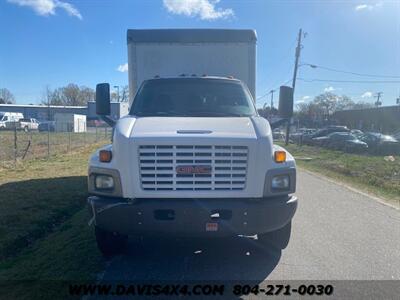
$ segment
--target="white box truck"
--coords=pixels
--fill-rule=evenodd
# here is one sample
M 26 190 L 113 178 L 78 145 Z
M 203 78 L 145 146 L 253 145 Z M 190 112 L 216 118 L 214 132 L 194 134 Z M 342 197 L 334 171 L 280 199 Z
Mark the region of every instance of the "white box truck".
M 257 37 L 254 30 L 232 30 L 210 29 L 199 29 L 181 30 L 162 29 L 160 30 L 128 30 L 127 34 L 130 96 L 133 97 L 143 81 L 157 76 L 164 77 L 178 76 L 183 74 L 187 76 L 200 76 L 204 75 L 225 77 L 230 76 L 240 80 L 246 84 L 252 94 L 253 98 L 256 99 L 256 45 Z M 131 103 L 133 98 L 129 98 Z
M 282 249 L 288 245 L 291 229 L 291 220 L 297 208 L 297 198 L 294 194 L 296 186 L 296 168 L 294 158 L 284 149 L 273 144 L 271 127 L 267 120 L 259 116 L 254 103 L 256 62 L 255 57 L 256 33 L 251 30 L 132 30 L 128 30 L 129 80 L 131 94 L 130 114 L 116 121 L 110 118 L 110 86 L 106 82 L 96 86 L 96 113 L 114 127 L 112 144 L 97 150 L 90 158 L 88 174 L 89 206 L 95 228 L 96 238 L 99 249 L 106 255 L 117 254 L 126 243 L 128 236 L 138 240 L 159 235 L 221 237 L 240 235 L 258 235 L 258 243 L 270 243 Z M 279 110 L 283 118 L 290 118 L 293 111 L 293 94 L 290 87 L 281 87 Z

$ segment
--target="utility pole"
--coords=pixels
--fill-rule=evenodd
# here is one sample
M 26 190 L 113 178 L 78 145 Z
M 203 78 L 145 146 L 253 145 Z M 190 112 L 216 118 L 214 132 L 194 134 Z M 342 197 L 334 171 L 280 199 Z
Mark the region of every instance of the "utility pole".
M 377 101 L 375 102 L 375 106 L 378 107 L 382 104 L 380 101 L 381 95 L 382 97 L 383 92 L 377 92 L 375 96 L 373 97 L 377 98 Z
M 302 29 L 300 29 L 298 34 L 297 45 L 295 53 L 295 61 L 293 77 L 292 83 L 293 95 L 294 95 L 295 88 L 297 75 L 298 67 L 299 63 L 299 59 L 302 46 L 301 42 L 303 34 L 302 31 Z M 289 118 L 287 122 L 286 133 L 285 141 L 285 145 L 288 145 L 289 141 L 291 119 Z
M 274 105 L 273 102 L 273 95 L 275 91 L 273 90 L 270 91 L 271 95 L 271 113 Z
M 272 90 L 270 91 L 271 97 L 270 104 L 269 119 L 270 123 L 272 121 L 273 113 L 273 98 L 274 90 Z

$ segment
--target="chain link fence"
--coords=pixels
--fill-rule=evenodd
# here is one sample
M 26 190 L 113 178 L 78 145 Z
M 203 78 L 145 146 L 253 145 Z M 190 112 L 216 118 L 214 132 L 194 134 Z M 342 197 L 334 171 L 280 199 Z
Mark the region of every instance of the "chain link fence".
M 41 159 L 48 158 L 53 155 L 71 152 L 87 145 L 103 142 L 110 142 L 112 133 L 112 128 L 107 126 L 99 126 L 87 127 L 86 123 L 63 123 L 49 122 L 36 129 L 22 128 L 18 126 L 10 126 L 4 130 L 0 130 L 0 167 L 13 167 L 19 162 L 35 159 Z

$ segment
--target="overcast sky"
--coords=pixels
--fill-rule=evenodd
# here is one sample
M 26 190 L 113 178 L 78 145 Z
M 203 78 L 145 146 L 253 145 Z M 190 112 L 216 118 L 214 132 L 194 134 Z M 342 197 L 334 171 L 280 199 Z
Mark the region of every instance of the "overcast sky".
M 295 98 L 296 102 L 309 101 L 315 96 L 326 91 L 347 95 L 358 101 L 374 102 L 373 95 L 377 92 L 383 92 L 383 105 L 393 105 L 400 92 L 400 0 L 390 1 L 330 1 L 208 0 L 83 0 L 79 1 L 59 0 L 0 0 L 0 87 L 7 87 L 16 97 L 17 103 L 39 103 L 46 84 L 54 88 L 73 82 L 94 88 L 97 82 L 109 82 L 113 85 L 127 85 L 127 66 L 126 29 L 131 28 L 247 28 L 256 29 L 258 38 L 257 95 L 260 96 L 290 79 L 293 73 L 294 51 L 297 33 L 300 27 L 307 32 L 300 62 L 341 70 L 369 75 L 381 75 L 382 77 L 359 76 L 331 71 L 319 68 L 313 69 L 305 65 L 300 67 Z M 335 81 L 392 81 L 384 83 L 363 83 L 335 82 Z M 259 107 L 268 100 L 269 96 L 258 100 Z

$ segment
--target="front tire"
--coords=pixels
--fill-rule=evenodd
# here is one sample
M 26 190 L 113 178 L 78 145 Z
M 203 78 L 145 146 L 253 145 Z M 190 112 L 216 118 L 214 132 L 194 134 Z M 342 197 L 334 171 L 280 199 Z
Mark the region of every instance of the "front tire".
M 108 257 L 116 255 L 122 253 L 127 244 L 128 237 L 120 234 L 107 231 L 96 226 L 95 231 L 96 240 L 98 248 L 104 256 Z
M 258 242 L 263 245 L 272 245 L 280 249 L 285 249 L 287 246 L 289 242 L 291 234 L 291 221 L 283 227 L 279 229 L 274 231 L 261 234 L 258 234 Z

